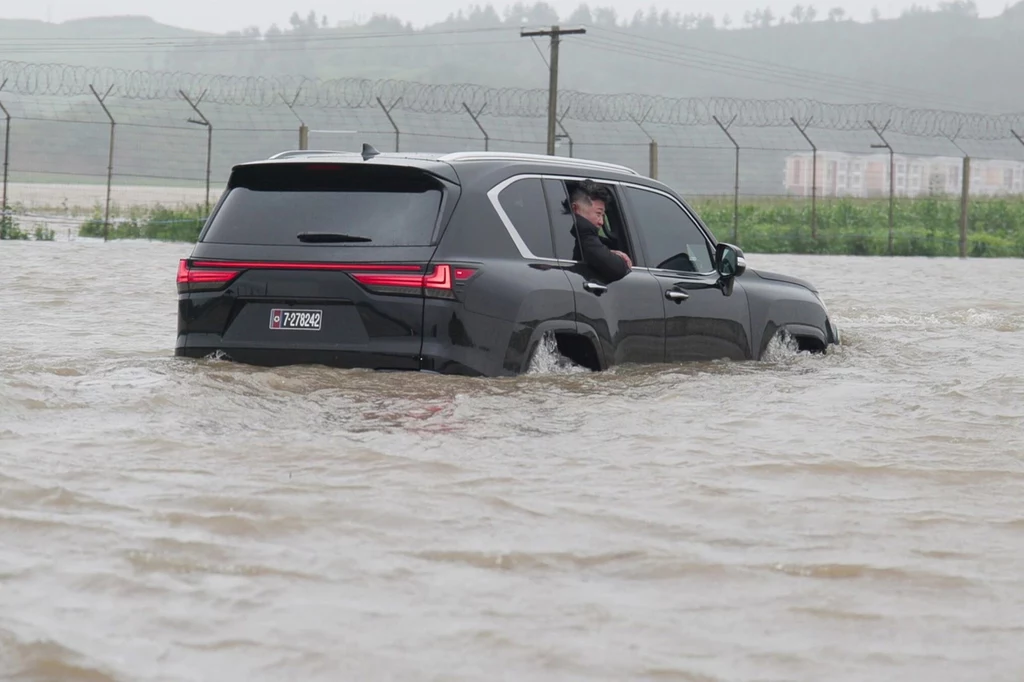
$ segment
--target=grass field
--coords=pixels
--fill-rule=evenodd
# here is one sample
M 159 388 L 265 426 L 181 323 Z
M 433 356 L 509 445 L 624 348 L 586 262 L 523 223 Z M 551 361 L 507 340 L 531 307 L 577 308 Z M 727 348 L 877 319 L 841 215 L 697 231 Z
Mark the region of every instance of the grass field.
M 819 201 L 817 208 L 817 239 L 812 238 L 810 201 L 806 199 L 761 199 L 745 200 L 741 198 L 739 210 L 739 243 L 746 251 L 766 253 L 812 253 L 842 255 L 889 255 L 888 199 L 851 199 Z M 960 203 L 957 197 L 928 197 L 915 199 L 899 199 L 895 202 L 893 226 L 893 255 L 924 256 L 957 256 L 959 252 L 960 228 Z M 976 198 L 970 203 L 967 240 L 969 257 L 1024 257 L 1024 197 Z M 720 240 L 733 240 L 733 203 L 731 199 L 695 199 L 694 207 Z

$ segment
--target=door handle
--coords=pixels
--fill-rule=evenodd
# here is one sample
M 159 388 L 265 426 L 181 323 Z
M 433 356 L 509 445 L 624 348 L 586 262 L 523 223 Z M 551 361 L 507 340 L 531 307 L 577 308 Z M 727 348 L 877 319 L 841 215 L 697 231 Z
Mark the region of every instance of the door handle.
M 591 282 L 584 282 L 583 287 L 586 291 L 599 295 L 606 293 L 608 290 L 607 286 Z
M 689 294 L 678 290 L 672 289 L 666 291 L 665 295 L 667 299 L 676 302 L 677 304 L 687 300 L 690 296 Z

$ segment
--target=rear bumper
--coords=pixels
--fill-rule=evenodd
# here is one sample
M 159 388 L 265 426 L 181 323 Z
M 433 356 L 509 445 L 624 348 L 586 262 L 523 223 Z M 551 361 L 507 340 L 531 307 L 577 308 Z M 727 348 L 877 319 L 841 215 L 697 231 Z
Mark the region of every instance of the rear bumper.
M 491 374 L 482 365 L 481 360 L 486 360 L 478 353 L 467 353 L 436 345 L 425 356 L 419 353 L 419 343 L 411 344 L 408 352 L 396 352 L 359 350 L 349 351 L 336 350 L 271 347 L 235 346 L 216 342 L 216 338 L 192 339 L 186 335 L 179 335 L 173 355 L 181 358 L 202 359 L 214 356 L 243 364 L 264 367 L 279 367 L 295 365 L 317 365 L 340 369 L 365 369 L 383 371 L 422 371 L 440 374 L 481 377 Z
M 415 337 L 379 343 L 372 349 L 321 345 L 265 343 L 241 343 L 223 340 L 219 334 L 194 333 L 178 335 L 175 346 L 175 356 L 202 359 L 216 354 L 239 363 L 270 367 L 315 364 L 339 368 L 370 369 L 419 370 L 420 340 Z
M 270 343 L 226 341 L 217 333 L 179 332 L 175 347 L 175 357 L 200 359 L 215 355 L 240 363 L 268 367 L 295 365 L 321 365 L 336 368 L 405 371 L 422 371 L 441 374 L 480 377 L 512 376 L 520 373 L 525 367 L 535 324 L 516 324 L 492 317 L 466 311 L 463 307 L 448 301 L 427 300 L 424 315 L 424 336 L 376 338 L 361 347 L 304 346 L 300 344 L 283 346 L 278 342 Z
M 343 369 L 359 369 L 416 371 L 420 369 L 420 362 L 418 356 L 394 355 L 380 353 L 333 351 L 318 349 L 231 347 L 221 345 L 215 346 L 190 346 L 179 346 L 175 348 L 175 356 L 186 358 L 201 359 L 216 355 L 229 360 L 243 364 L 266 367 L 277 367 L 293 365 L 318 365 Z

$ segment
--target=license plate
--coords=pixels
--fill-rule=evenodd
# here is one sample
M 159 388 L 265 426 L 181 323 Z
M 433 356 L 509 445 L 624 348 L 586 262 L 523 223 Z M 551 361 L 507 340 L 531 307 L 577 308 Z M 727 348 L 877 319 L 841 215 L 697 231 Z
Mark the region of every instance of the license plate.
M 270 328 L 285 330 L 307 330 L 320 331 L 323 315 L 321 310 L 273 309 L 270 316 Z

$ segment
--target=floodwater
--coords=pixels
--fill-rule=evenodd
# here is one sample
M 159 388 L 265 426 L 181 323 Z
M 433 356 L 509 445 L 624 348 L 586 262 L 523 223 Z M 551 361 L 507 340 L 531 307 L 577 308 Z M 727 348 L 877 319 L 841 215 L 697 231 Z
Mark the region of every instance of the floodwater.
M 844 346 L 826 357 L 806 357 L 778 348 L 767 362 L 624 369 L 598 375 L 567 370 L 547 357 L 530 377 L 478 380 L 295 368 L 272 370 L 173 358 L 176 263 L 187 244 L 62 242 L 0 243 L 0 678 L 6 681 L 553 680 L 930 680 L 1021 680 L 1024 672 L 1024 272 L 1019 261 L 749 256 L 749 264 L 816 281 L 845 334 Z

